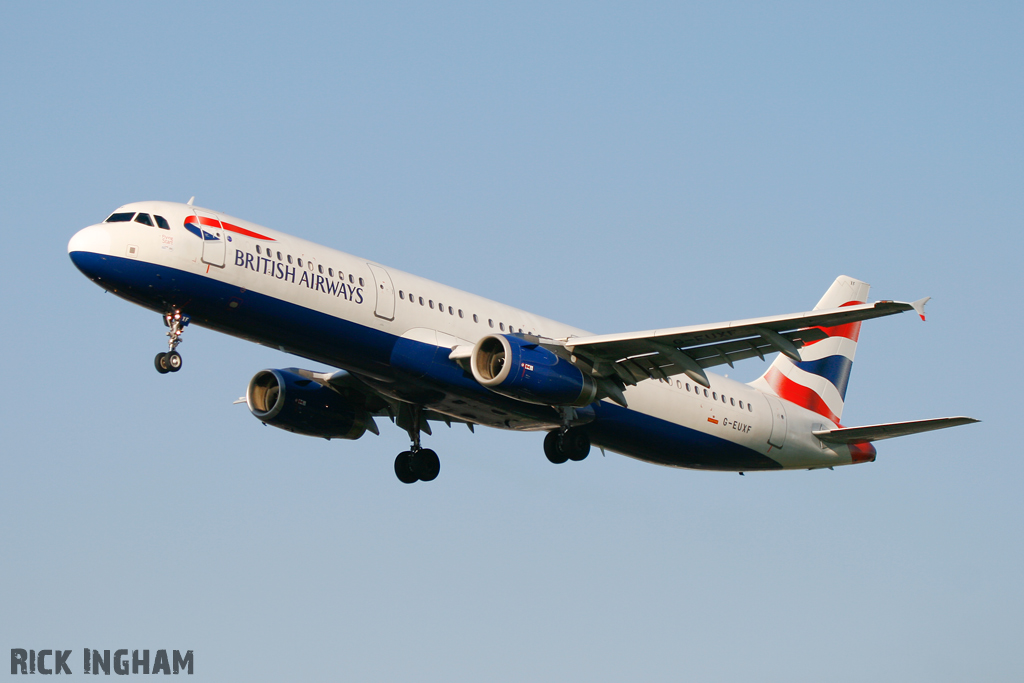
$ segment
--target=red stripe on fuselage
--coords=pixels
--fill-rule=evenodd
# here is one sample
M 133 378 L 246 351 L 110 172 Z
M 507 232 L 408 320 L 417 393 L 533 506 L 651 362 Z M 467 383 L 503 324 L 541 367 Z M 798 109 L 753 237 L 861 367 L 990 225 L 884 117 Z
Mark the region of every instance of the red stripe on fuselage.
M 765 379 L 779 397 L 790 402 L 813 411 L 835 423 L 839 424 L 839 418 L 830 409 L 823 399 L 813 390 L 797 383 L 787 377 L 775 368 L 770 368 L 766 374 Z
M 275 241 L 274 239 L 232 224 L 207 217 L 203 216 L 197 218 L 201 225 L 212 227 L 221 227 L 227 231 L 266 241 Z M 185 223 L 196 223 L 197 216 L 190 216 L 185 219 Z

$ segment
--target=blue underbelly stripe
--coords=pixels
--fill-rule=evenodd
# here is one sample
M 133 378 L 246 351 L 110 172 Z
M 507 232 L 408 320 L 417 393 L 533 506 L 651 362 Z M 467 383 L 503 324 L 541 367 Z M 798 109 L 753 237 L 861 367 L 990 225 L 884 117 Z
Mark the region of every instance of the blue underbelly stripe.
M 379 330 L 201 275 L 137 260 L 76 251 L 69 256 L 77 267 L 100 286 L 134 303 L 161 313 L 171 304 L 188 313 L 195 324 L 244 339 L 279 348 L 322 364 L 389 378 L 411 390 L 429 390 L 445 398 L 448 394 L 472 402 L 478 411 L 502 410 L 518 420 L 531 420 L 536 428 L 549 428 L 558 422 L 551 407 L 515 401 L 484 389 L 456 363 L 448 358 L 448 349 L 405 339 Z M 779 469 L 781 464 L 753 450 L 730 441 L 607 402 L 592 403 L 596 419 L 584 427 L 595 446 L 654 463 L 692 468 L 738 470 Z

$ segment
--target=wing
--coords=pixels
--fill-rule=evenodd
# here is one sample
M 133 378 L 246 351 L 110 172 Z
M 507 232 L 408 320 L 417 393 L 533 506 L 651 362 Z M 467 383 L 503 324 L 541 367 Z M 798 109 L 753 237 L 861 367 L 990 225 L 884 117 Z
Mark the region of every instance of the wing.
M 408 404 L 385 396 L 376 391 L 355 374 L 342 370 L 329 373 L 316 372 L 297 368 L 289 368 L 288 370 L 331 388 L 346 398 L 349 403 L 366 409 L 372 416 L 387 417 L 397 424 L 400 428 L 409 429 L 415 420 L 415 416 Z M 430 410 L 422 410 L 419 414 L 419 428 L 428 435 L 433 434 L 429 422 L 445 422 L 450 428 L 453 423 L 464 423 L 474 432 L 474 423 Z M 379 436 L 379 431 L 375 423 L 371 423 L 370 430 Z
M 815 436 L 824 442 L 835 443 L 858 443 L 875 441 L 978 422 L 979 420 L 968 417 L 948 417 L 904 422 L 882 424 L 849 428 L 841 428 L 811 432 Z
M 887 301 L 853 305 L 839 308 L 705 325 L 632 333 L 569 338 L 562 340 L 567 350 L 573 354 L 575 363 L 595 376 L 630 385 L 649 378 L 662 378 L 683 373 L 702 386 L 710 386 L 704 368 L 727 364 L 731 367 L 736 361 L 757 356 L 763 360 L 767 353 L 780 352 L 799 362 L 798 349 L 808 343 L 826 338 L 828 334 L 821 329 L 914 310 L 922 317 L 927 298 L 912 303 Z

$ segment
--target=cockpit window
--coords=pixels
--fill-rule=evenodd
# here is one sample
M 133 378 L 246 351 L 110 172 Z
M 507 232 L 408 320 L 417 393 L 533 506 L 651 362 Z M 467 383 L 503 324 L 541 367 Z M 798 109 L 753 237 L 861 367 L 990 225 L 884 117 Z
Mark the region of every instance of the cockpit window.
M 135 217 L 135 222 L 146 225 L 153 227 L 153 223 L 151 218 L 149 214 L 145 213 L 140 213 Z
M 134 211 L 127 213 L 115 213 L 111 215 L 107 218 L 105 222 L 130 222 L 135 215 Z
M 159 215 L 154 215 L 156 222 L 158 227 L 162 229 L 169 230 L 170 228 L 168 221 L 163 217 Z

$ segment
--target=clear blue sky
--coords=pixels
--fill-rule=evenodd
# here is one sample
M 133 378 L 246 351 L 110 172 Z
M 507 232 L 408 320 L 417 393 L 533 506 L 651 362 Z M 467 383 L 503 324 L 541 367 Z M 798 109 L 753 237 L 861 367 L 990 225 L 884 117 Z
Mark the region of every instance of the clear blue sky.
M 3 390 L 0 403 L 0 658 L 12 648 L 74 648 L 73 671 L 81 672 L 81 649 L 194 649 L 197 681 L 376 680 L 1020 681 L 1024 608 L 1020 447 L 1022 189 L 1024 185 L 1024 11 L 1019 3 L 519 3 L 498 4 L 9 3 L 0 23 L 0 198 L 3 203 Z M 430 486 L 398 484 L 391 465 L 407 437 L 393 426 L 356 442 L 314 440 L 263 427 L 234 401 L 259 369 L 311 363 L 197 328 L 185 334 L 183 373 L 159 377 L 151 362 L 166 340 L 159 317 L 104 293 L 77 273 L 65 254 L 69 236 L 129 200 L 188 200 L 590 329 L 607 333 L 807 310 L 839 273 L 871 281 L 873 298 L 932 298 L 927 324 L 907 315 L 865 324 L 843 418 L 850 425 L 966 413 L 983 424 L 880 443 L 877 463 L 828 471 L 747 475 L 670 470 L 599 452 L 578 465 L 554 467 L 542 456 L 541 436 L 441 428 L 427 442 L 442 455 L 442 476 Z M 732 372 L 749 381 L 765 366 L 749 360 Z

